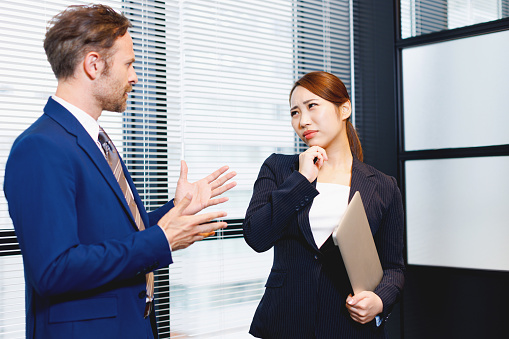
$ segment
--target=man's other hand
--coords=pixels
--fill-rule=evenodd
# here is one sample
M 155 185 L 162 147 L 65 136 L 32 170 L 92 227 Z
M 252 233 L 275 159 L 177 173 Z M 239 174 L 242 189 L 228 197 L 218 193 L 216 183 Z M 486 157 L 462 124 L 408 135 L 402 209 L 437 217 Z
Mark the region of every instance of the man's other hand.
M 227 222 L 211 222 L 213 219 L 226 217 L 226 212 L 213 212 L 197 215 L 185 215 L 184 212 L 189 206 L 194 198 L 191 194 L 186 194 L 180 202 L 160 219 L 157 224 L 161 227 L 164 232 L 173 251 L 186 248 L 195 242 L 201 240 L 210 235 L 217 230 L 226 228 Z

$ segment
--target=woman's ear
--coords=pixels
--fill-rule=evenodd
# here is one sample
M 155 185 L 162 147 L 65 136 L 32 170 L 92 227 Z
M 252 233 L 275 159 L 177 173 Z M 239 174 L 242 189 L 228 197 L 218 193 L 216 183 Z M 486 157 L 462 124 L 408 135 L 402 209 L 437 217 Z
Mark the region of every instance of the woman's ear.
M 340 115 L 341 116 L 341 120 L 345 120 L 349 118 L 350 117 L 352 112 L 351 107 L 351 103 L 349 100 L 347 101 L 339 107 Z

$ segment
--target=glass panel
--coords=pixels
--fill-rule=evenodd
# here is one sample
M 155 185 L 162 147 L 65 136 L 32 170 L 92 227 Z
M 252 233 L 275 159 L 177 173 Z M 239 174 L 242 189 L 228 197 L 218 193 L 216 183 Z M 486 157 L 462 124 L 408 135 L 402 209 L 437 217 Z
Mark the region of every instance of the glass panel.
M 507 197 L 509 186 L 509 178 L 506 173 L 509 166 L 509 157 L 484 157 L 474 158 L 407 161 L 405 165 L 406 169 L 406 207 L 408 264 L 509 271 L 509 247 L 506 242 L 509 237 Z
M 484 146 L 505 144 L 509 144 L 509 134 L 506 129 L 509 124 L 509 111 L 507 107 L 507 90 L 509 86 L 509 69 L 506 64 L 509 59 L 509 30 L 484 35 L 406 49 L 402 51 L 403 90 L 405 151 L 428 149 Z
M 509 0 L 401 0 L 400 4 L 401 14 L 401 34 L 403 39 L 434 32 L 468 26 L 472 25 L 501 19 L 509 16 Z
M 0 253 L 0 292 L 0 323 L 0 339 L 6 339 L 25 338 L 25 285 L 23 271 L 22 259 L 21 255 L 11 256 L 3 256 L 4 253 Z
M 210 338 L 216 334 L 223 338 L 253 338 L 248 332 L 251 318 L 264 291 L 264 285 L 271 268 L 273 254 L 272 250 L 262 253 L 256 253 L 246 244 L 243 238 L 220 241 L 204 241 L 196 243 L 185 250 L 173 253 L 174 263 L 170 266 L 171 306 L 170 310 L 171 322 L 171 338 Z M 246 314 L 249 320 L 246 322 Z

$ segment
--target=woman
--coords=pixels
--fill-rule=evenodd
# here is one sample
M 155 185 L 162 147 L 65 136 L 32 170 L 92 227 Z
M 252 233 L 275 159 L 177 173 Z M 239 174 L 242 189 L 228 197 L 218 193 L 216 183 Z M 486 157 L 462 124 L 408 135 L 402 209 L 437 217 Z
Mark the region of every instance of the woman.
M 350 122 L 351 104 L 344 84 L 334 75 L 324 72 L 311 72 L 295 83 L 290 93 L 290 103 L 293 129 L 309 147 L 304 153 L 292 156 L 273 154 L 262 165 L 244 222 L 245 241 L 258 253 L 274 247 L 274 263 L 266 284 L 265 293 L 256 311 L 250 330 L 251 335 L 262 338 L 386 338 L 384 323 L 401 292 L 404 280 L 403 243 L 403 206 L 396 180 L 363 163 L 362 149 L 354 128 Z M 333 243 L 331 233 L 344 213 L 348 203 L 356 191 L 360 192 L 384 272 L 382 280 L 373 292 L 365 291 L 352 296 L 352 289 L 339 250 Z

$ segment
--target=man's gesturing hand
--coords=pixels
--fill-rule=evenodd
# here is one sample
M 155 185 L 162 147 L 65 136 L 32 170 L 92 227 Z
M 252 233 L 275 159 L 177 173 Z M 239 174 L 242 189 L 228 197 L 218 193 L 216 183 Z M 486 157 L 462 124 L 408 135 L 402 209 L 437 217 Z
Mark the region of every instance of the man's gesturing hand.
M 216 218 L 226 217 L 226 212 L 212 212 L 199 215 L 184 215 L 183 212 L 190 204 L 192 200 L 192 195 L 188 193 L 180 202 L 160 219 L 157 224 L 161 227 L 164 232 L 173 251 L 186 248 L 195 242 L 203 239 L 207 236 L 213 234 L 214 231 L 225 228 L 228 224 L 225 222 L 217 222 L 207 223 Z
M 184 211 L 184 215 L 191 215 L 196 213 L 207 207 L 225 202 L 229 199 L 225 197 L 213 199 L 212 198 L 220 195 L 236 186 L 236 182 L 226 183 L 237 174 L 234 172 L 230 172 L 222 176 L 220 176 L 228 170 L 228 166 L 224 166 L 198 181 L 191 183 L 187 180 L 188 168 L 186 162 L 182 159 L 180 175 L 177 185 L 174 199 L 175 205 L 178 205 L 183 198 L 188 194 L 192 194 L 192 201 Z

